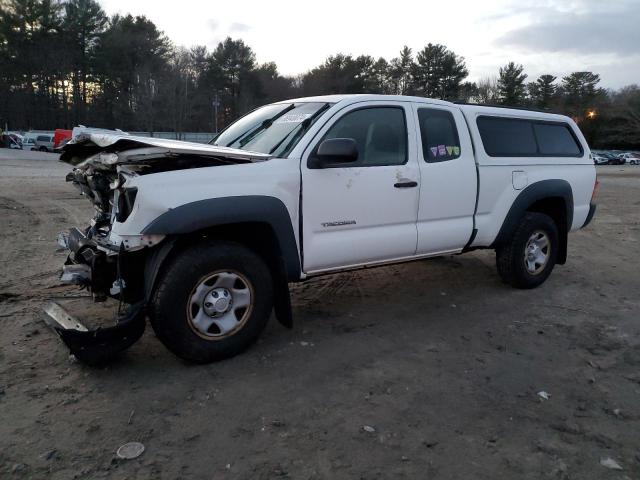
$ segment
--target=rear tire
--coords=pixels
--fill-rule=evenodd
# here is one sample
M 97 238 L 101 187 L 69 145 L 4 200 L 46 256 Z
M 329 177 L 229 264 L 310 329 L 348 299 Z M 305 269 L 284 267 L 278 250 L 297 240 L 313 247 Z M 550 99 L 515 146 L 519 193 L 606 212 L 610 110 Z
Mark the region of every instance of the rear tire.
M 254 343 L 267 323 L 273 307 L 273 290 L 271 273 L 262 259 L 252 251 L 241 244 L 225 241 L 211 241 L 190 246 L 169 261 L 154 292 L 149 312 L 151 324 L 160 341 L 171 351 L 182 359 L 196 363 L 203 364 L 232 357 L 240 353 Z
M 559 247 L 558 229 L 552 218 L 542 213 L 527 212 L 510 240 L 496 249 L 496 260 L 498 272 L 504 282 L 521 289 L 530 289 L 541 285 L 551 273 L 555 265 Z

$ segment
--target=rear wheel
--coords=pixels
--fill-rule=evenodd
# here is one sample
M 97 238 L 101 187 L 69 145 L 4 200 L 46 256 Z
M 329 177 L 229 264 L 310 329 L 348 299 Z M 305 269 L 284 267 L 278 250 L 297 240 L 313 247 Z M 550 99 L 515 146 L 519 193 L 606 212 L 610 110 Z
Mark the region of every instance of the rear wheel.
M 190 247 L 176 256 L 165 269 L 153 296 L 150 311 L 151 324 L 158 337 L 166 347 L 179 357 L 195 363 L 207 363 L 231 357 L 243 351 L 255 341 L 268 321 L 273 306 L 273 294 L 271 274 L 268 268 L 260 257 L 244 246 L 233 242 L 207 242 Z
M 557 226 L 551 217 L 542 213 L 527 212 L 510 240 L 496 250 L 496 260 L 498 272 L 504 282 L 517 288 L 528 289 L 537 287 L 547 279 L 555 265 L 559 246 Z

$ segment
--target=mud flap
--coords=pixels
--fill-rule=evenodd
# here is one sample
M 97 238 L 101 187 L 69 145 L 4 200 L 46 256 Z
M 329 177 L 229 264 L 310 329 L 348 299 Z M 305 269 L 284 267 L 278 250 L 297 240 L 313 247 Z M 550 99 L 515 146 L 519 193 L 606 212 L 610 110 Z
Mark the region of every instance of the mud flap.
M 274 303 L 274 310 L 276 317 L 280 324 L 289 329 L 293 329 L 293 317 L 292 310 L 289 287 L 283 276 L 280 281 L 276 283 Z
M 45 322 L 50 325 L 78 360 L 88 365 L 99 366 L 107 363 L 120 353 L 135 343 L 142 335 L 146 327 L 144 302 L 131 305 L 126 313 L 118 318 L 115 326 L 89 330 L 79 321 L 66 312 L 58 303 L 50 302 L 44 309 L 47 316 Z

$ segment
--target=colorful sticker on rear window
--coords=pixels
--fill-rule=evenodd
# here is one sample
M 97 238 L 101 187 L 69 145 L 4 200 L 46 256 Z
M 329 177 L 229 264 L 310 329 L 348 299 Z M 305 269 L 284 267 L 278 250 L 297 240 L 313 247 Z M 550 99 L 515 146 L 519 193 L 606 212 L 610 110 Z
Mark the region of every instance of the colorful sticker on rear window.
M 276 120 L 275 120 L 274 124 L 299 123 L 300 123 L 309 118 L 314 114 L 311 113 L 293 113 L 289 114 L 286 114 Z
M 435 158 L 440 157 L 455 157 L 459 156 L 460 152 L 460 147 L 453 145 L 439 145 L 434 147 L 430 147 L 431 156 Z

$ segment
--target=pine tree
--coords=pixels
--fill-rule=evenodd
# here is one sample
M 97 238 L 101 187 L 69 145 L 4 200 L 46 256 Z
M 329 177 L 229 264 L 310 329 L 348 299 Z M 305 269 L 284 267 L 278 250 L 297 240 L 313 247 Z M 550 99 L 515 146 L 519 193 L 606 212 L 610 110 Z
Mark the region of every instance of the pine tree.
M 527 87 L 530 100 L 533 106 L 543 109 L 547 109 L 551 107 L 552 102 L 556 94 L 557 88 L 554 83 L 557 77 L 549 74 L 538 76 L 538 79 L 534 82 L 529 83 Z
M 458 56 L 443 45 L 430 43 L 417 54 L 413 70 L 414 88 L 420 94 L 430 98 L 447 99 L 458 99 L 460 84 L 469 75 L 463 58 Z
M 563 77 L 561 88 L 565 99 L 565 106 L 569 114 L 580 119 L 584 114 L 585 110 L 589 108 L 600 91 L 596 88 L 600 80 L 599 75 L 592 72 L 583 71 L 581 72 L 574 72 L 567 76 Z
M 525 82 L 527 75 L 523 73 L 524 66 L 510 62 L 508 64 L 500 68 L 498 82 L 498 90 L 501 103 L 505 105 L 515 106 L 522 105 L 525 99 Z

